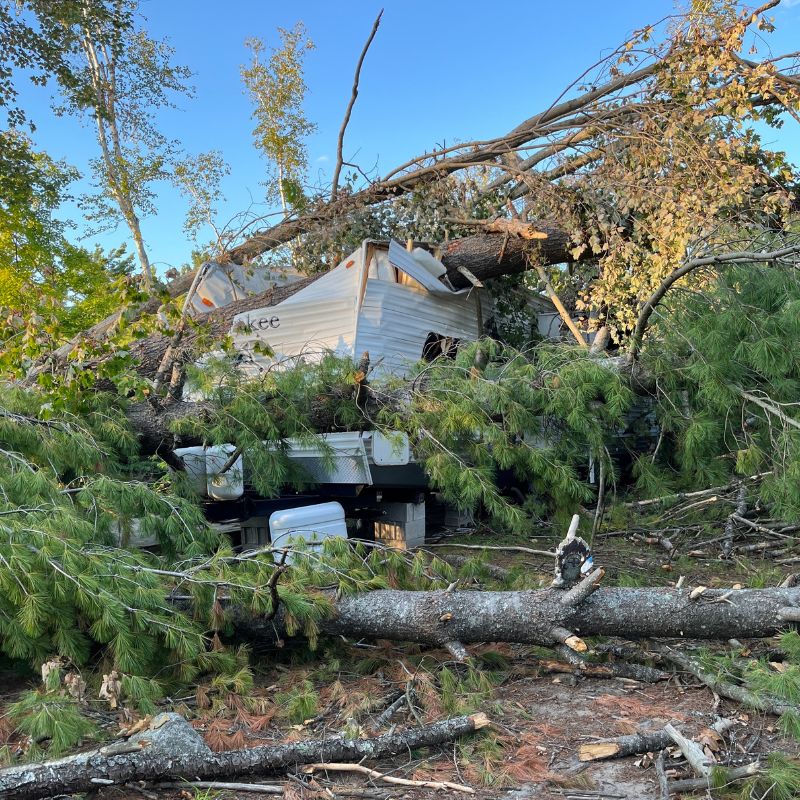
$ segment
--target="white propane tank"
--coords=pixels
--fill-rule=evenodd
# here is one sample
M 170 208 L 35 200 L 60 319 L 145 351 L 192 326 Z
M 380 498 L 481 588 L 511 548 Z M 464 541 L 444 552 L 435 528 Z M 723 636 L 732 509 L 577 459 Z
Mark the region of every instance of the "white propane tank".
M 206 452 L 204 447 L 200 446 L 195 447 L 179 448 L 174 451 L 184 464 L 184 467 L 194 489 L 201 495 L 205 495 L 207 491 L 207 481 Z
M 270 541 L 275 548 L 289 546 L 292 540 L 301 539 L 310 544 L 310 550 L 320 550 L 323 540 L 333 537 L 347 538 L 347 530 L 343 506 L 337 502 L 324 503 L 273 512 L 269 519 Z M 292 563 L 291 554 L 286 562 Z M 281 557 L 276 553 L 276 559 Z
M 229 469 L 224 474 L 219 474 L 222 469 L 236 449 L 235 445 L 228 444 L 206 448 L 206 487 L 208 496 L 212 499 L 226 501 L 235 500 L 241 497 L 244 491 L 243 470 L 243 459 L 241 454 Z

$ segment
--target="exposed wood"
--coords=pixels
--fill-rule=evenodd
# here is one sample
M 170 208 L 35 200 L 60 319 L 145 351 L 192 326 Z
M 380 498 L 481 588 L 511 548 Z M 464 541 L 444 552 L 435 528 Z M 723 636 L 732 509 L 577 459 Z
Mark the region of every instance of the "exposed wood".
M 669 787 L 670 791 L 677 794 L 698 792 L 711 788 L 711 782 L 709 777 L 703 778 L 692 778 L 673 781 L 669 782 Z M 757 775 L 761 770 L 761 766 L 760 762 L 756 761 L 740 767 L 730 768 L 725 768 L 724 775 L 724 784 L 726 785 Z
M 465 266 L 460 266 L 457 271 L 465 277 L 471 283 L 473 287 L 478 288 L 484 288 L 484 284 Z
M 679 748 L 696 775 L 702 778 L 709 778 L 711 771 L 711 766 L 708 762 L 708 759 L 703 750 L 697 743 L 683 736 L 672 724 L 668 723 L 664 729 L 671 739 Z
M 562 320 L 573 335 L 579 345 L 584 348 L 588 347 L 587 343 L 583 335 L 577 327 L 555 291 L 546 273 L 541 264 L 538 263 L 534 265 L 540 279 L 543 283 L 548 296 L 556 308 Z
M 162 714 L 155 718 L 148 729 L 131 737 L 123 753 L 104 754 L 103 747 L 49 762 L 26 764 L 0 770 L 0 797 L 4 800 L 33 800 L 58 794 L 71 794 L 88 791 L 100 785 L 117 785 L 137 780 L 181 779 L 198 780 L 274 772 L 308 763 L 373 760 L 423 747 L 438 745 L 485 728 L 490 722 L 484 714 L 459 717 L 367 739 L 349 739 L 339 736 L 280 745 L 272 745 L 219 752 L 212 751 L 193 728 L 178 714 Z
M 664 729 L 653 732 L 634 734 L 619 737 L 612 740 L 593 742 L 582 744 L 579 749 L 579 760 L 584 761 L 591 761 L 625 757 L 632 755 L 664 749 L 672 743 L 671 737 Z
M 303 772 L 323 771 L 332 772 L 356 772 L 367 776 L 371 779 L 395 785 L 453 791 L 474 794 L 475 790 L 469 786 L 443 781 L 431 781 L 406 779 L 384 774 L 359 764 L 345 763 L 321 763 L 308 765 Z
M 215 781 L 183 781 L 179 782 L 161 782 L 156 785 L 157 788 L 184 790 L 188 788 L 195 789 L 209 789 L 221 791 L 238 791 L 259 794 L 279 795 L 284 796 L 284 787 L 280 785 Z
M 674 740 L 666 726 L 660 730 L 621 736 L 613 739 L 587 743 L 580 746 L 578 758 L 582 761 L 590 761 L 614 758 L 619 758 L 642 753 L 662 750 L 671 745 Z M 725 718 L 720 718 L 710 728 L 720 734 L 734 725 L 733 720 Z

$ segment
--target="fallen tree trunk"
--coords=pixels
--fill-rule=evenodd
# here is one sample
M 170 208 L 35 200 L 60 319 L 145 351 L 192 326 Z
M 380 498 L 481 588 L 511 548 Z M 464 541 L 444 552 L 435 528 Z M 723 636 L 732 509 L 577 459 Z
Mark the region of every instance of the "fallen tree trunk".
M 339 599 L 336 604 L 336 617 L 323 624 L 327 633 L 355 638 L 364 637 L 408 641 L 437 645 L 454 640 L 465 643 L 496 641 L 549 645 L 561 642 L 558 629 L 565 629 L 579 635 L 604 635 L 636 639 L 650 637 L 716 639 L 768 637 L 787 625 L 778 614 L 783 608 L 800 605 L 800 591 L 796 589 L 751 589 L 706 591 L 698 600 L 691 600 L 689 589 L 651 588 L 609 588 L 598 590 L 574 606 L 568 602 L 570 592 L 547 590 L 492 592 L 422 592 L 383 590 Z
M 0 798 L 11 800 L 32 800 L 57 794 L 71 794 L 135 780 L 153 780 L 165 778 L 189 779 L 244 775 L 277 771 L 297 765 L 331 761 L 356 761 L 377 759 L 406 752 L 414 748 L 437 745 L 474 732 L 490 724 L 485 715 L 478 714 L 450 719 L 373 738 L 352 740 L 340 736 L 280 745 L 272 745 L 221 752 L 213 752 L 194 729 L 178 714 L 162 714 L 154 719 L 149 730 L 136 734 L 128 740 L 49 762 L 16 766 L 0 770 Z
M 579 636 L 614 636 L 632 639 L 651 638 L 736 639 L 768 637 L 787 626 L 780 612 L 789 607 L 800 607 L 800 589 L 782 588 L 726 590 L 707 590 L 693 601 L 690 589 L 654 588 L 596 588 L 598 577 L 593 573 L 571 590 L 479 591 L 424 591 L 380 590 L 334 599 L 335 614 L 320 625 L 326 635 L 413 642 L 435 646 L 462 643 L 506 642 L 551 646 L 565 644 L 577 653 L 587 648 Z M 274 640 L 281 615 L 269 623 L 234 610 L 234 622 L 239 637 L 254 640 Z
M 583 762 L 625 757 L 641 753 L 662 750 L 673 743 L 667 731 L 663 730 L 620 736 L 614 739 L 587 743 L 580 745 L 578 759 Z

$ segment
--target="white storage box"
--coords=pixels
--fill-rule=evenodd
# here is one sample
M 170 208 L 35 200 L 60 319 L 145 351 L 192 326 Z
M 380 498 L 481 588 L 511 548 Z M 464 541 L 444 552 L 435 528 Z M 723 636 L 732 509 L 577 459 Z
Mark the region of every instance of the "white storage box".
M 273 512 L 269 519 L 269 526 L 271 542 L 276 548 L 290 546 L 292 541 L 301 539 L 311 544 L 311 549 L 319 549 L 325 539 L 333 537 L 347 538 L 347 529 L 343 507 L 336 501 Z M 291 563 L 291 556 L 286 560 Z

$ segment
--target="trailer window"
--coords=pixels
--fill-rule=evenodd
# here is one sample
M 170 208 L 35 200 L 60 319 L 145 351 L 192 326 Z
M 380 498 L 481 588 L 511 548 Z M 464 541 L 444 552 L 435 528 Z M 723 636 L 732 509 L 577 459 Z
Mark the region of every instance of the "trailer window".
M 453 337 L 449 337 L 433 332 L 429 332 L 424 343 L 421 356 L 422 360 L 430 362 L 439 357 L 443 357 L 451 359 L 455 359 L 460 340 Z

